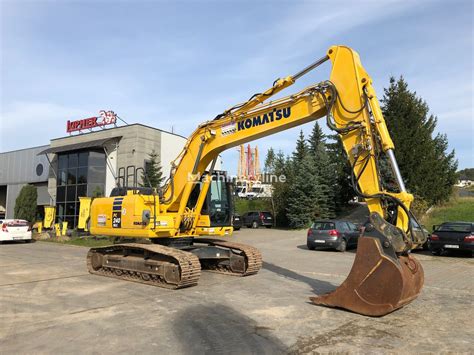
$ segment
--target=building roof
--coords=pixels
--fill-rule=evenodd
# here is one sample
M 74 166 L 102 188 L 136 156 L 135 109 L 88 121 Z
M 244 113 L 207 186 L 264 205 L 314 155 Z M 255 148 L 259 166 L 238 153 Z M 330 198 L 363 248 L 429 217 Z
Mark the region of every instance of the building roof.
M 101 147 L 108 141 L 121 138 L 121 136 L 117 136 L 115 137 L 107 138 L 79 143 L 54 147 L 50 147 L 42 151 L 37 154 L 38 155 L 53 153 L 64 152 L 82 149 L 86 148 Z
M 171 132 L 153 127 L 139 123 L 134 123 L 132 124 L 125 125 L 123 126 L 119 126 L 111 128 L 108 128 L 101 131 L 94 131 L 90 132 L 82 133 L 76 136 L 82 136 L 83 136 L 100 132 L 107 131 L 111 131 L 117 129 L 122 129 L 133 126 L 139 126 L 159 131 L 168 134 L 177 136 L 182 138 L 187 139 L 187 137 Z M 69 135 L 71 136 L 67 136 L 55 138 L 51 139 L 51 141 L 72 137 L 73 137 L 77 135 Z
M 45 145 L 35 146 L 34 147 L 22 148 L 8 151 L 2 152 L 0 152 L 0 155 L 3 154 L 13 153 L 26 150 L 32 150 L 41 148 L 45 148 L 49 147 L 49 144 Z

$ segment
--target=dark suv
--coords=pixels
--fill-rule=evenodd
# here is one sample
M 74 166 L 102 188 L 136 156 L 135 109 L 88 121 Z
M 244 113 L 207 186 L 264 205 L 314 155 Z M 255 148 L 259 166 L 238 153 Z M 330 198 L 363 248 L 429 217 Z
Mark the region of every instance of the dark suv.
M 273 216 L 270 212 L 264 211 L 250 211 L 252 212 L 247 212 L 242 215 L 242 224 L 248 227 L 249 228 L 257 228 L 261 226 L 265 226 L 267 228 L 271 228 L 273 225 Z
M 307 245 L 308 249 L 313 250 L 317 248 L 333 248 L 343 252 L 350 246 L 357 246 L 358 239 L 360 234 L 360 228 L 352 222 L 340 220 L 322 220 L 314 222 L 307 232 Z
M 446 250 L 465 250 L 473 252 L 474 250 L 474 222 L 445 222 L 438 226 L 433 226 L 433 232 L 429 238 L 429 248 L 434 255 L 439 255 Z

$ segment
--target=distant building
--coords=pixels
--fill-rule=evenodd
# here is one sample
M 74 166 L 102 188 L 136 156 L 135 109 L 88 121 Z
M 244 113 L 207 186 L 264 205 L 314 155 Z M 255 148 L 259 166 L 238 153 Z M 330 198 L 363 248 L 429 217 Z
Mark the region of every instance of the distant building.
M 455 186 L 460 187 L 465 187 L 474 186 L 474 181 L 470 180 L 458 180 L 457 184 L 455 184 Z
M 45 146 L 33 147 L 4 153 L 0 153 L 0 218 L 14 218 L 14 211 L 15 201 L 22 187 L 27 184 L 31 184 L 37 187 L 38 196 L 37 205 L 49 205 L 52 201 L 48 191 L 49 164 L 46 156 L 37 154 L 49 147 Z
M 127 167 L 145 168 L 150 153 L 154 150 L 159 157 L 164 177 L 168 177 L 170 172 L 170 162 L 178 156 L 185 144 L 186 138 L 176 134 L 140 124 L 129 125 L 52 139 L 49 145 L 8 152 L 0 153 L 0 217 L 13 218 L 15 201 L 22 187 L 28 183 L 37 186 L 39 212 L 44 211 L 41 206 L 48 205 L 56 206 L 56 221 L 67 221 L 70 227 L 76 227 L 79 210 L 79 197 L 99 195 L 108 196 L 117 183 L 119 175 L 124 176 L 130 186 L 133 184 L 132 168 L 129 169 L 130 174 L 127 178 Z M 216 165 L 216 169 L 221 169 L 220 159 Z M 141 171 L 136 175 L 141 178 Z

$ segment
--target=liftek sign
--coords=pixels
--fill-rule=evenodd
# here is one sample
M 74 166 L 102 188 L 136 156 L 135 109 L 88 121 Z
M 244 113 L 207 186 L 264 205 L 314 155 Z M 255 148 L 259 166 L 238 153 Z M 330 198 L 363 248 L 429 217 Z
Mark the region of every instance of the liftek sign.
M 91 129 L 97 127 L 103 127 L 112 124 L 116 124 L 117 119 L 117 115 L 112 111 L 107 111 L 101 110 L 99 113 L 100 117 L 92 117 L 74 121 L 67 121 L 67 132 L 70 133 L 76 131 L 80 131 L 86 129 Z

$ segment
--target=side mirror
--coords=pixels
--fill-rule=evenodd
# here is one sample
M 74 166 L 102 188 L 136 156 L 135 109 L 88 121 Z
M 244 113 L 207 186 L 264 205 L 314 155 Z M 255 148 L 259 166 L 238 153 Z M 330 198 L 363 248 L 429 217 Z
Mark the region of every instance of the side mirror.
M 438 227 L 438 225 L 433 225 L 433 233 Z

